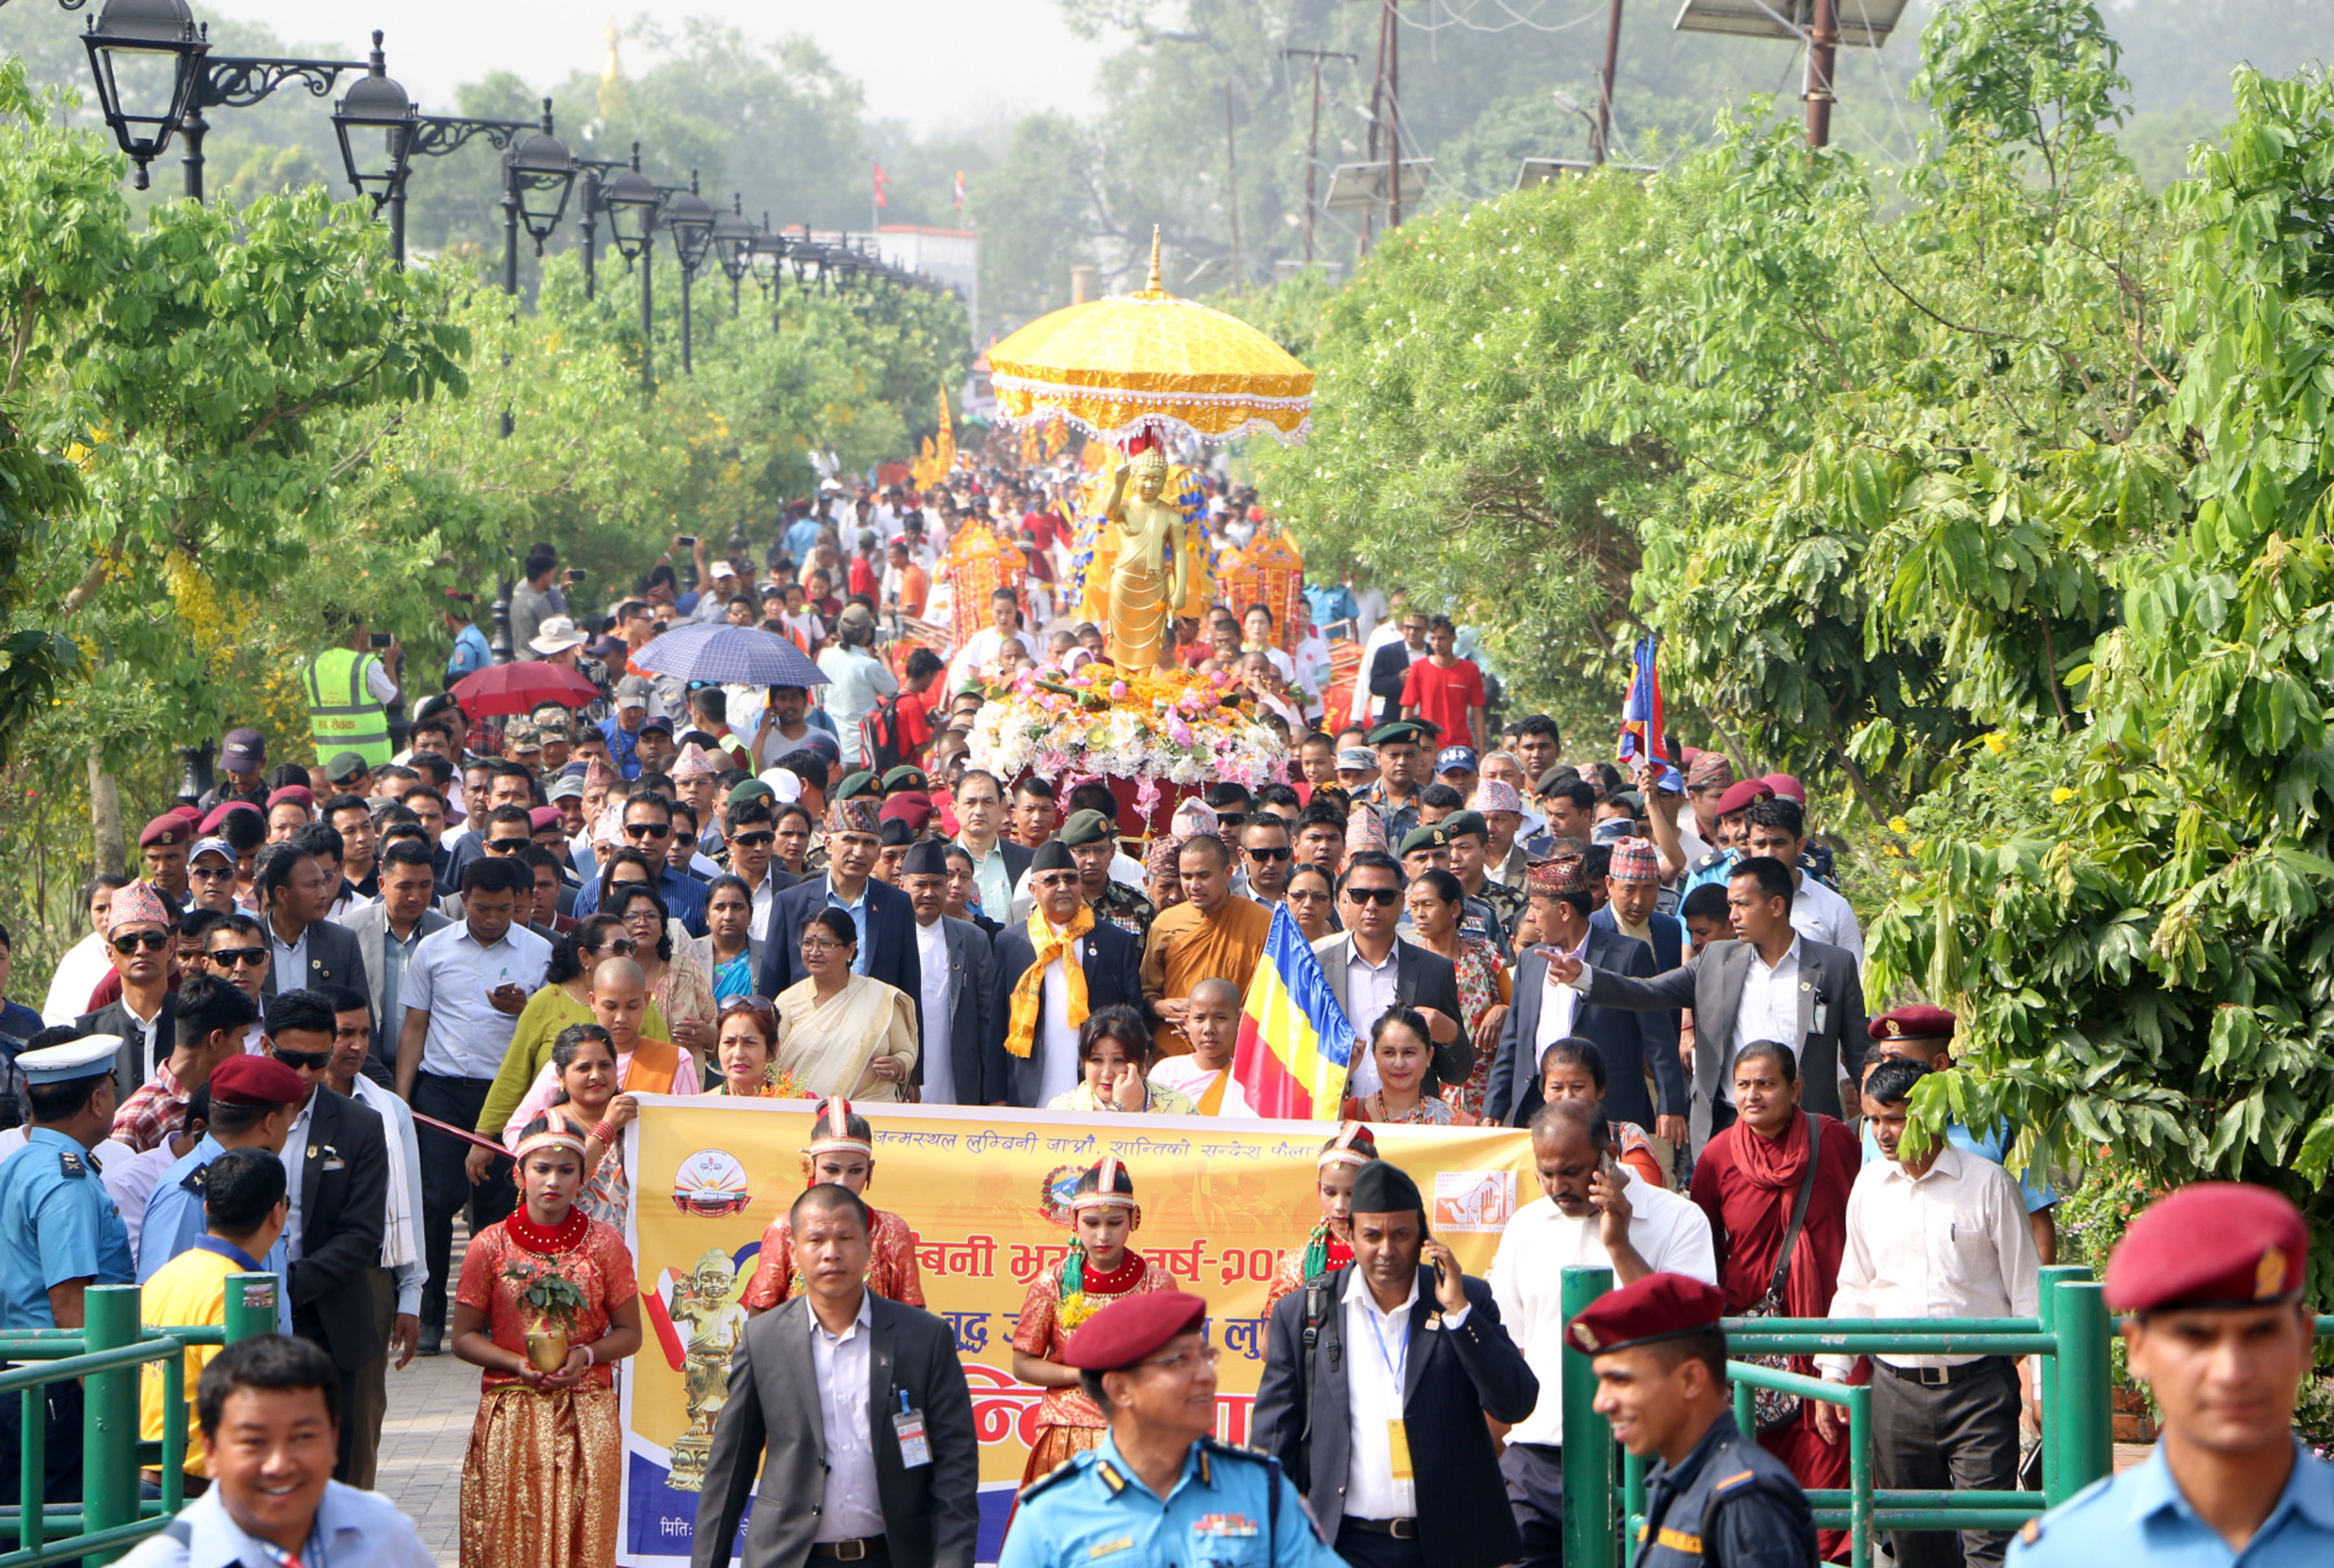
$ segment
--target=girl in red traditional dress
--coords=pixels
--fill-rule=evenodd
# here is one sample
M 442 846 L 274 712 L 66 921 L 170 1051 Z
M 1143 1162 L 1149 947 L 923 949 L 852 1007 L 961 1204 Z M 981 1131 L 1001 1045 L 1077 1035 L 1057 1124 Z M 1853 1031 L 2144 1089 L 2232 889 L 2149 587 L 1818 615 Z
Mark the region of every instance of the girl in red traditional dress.
M 1039 1430 L 1022 1478 L 1025 1488 L 1083 1450 L 1095 1448 L 1108 1422 L 1079 1389 L 1079 1373 L 1063 1361 L 1067 1338 L 1098 1309 L 1120 1297 L 1177 1288 L 1172 1275 L 1131 1249 L 1129 1243 L 1141 1220 L 1131 1174 L 1115 1158 L 1105 1157 L 1080 1178 L 1070 1204 L 1074 1227 L 1072 1243 L 1058 1275 L 1042 1275 L 1030 1285 L 1012 1336 L 1014 1376 L 1022 1382 L 1047 1390 L 1039 1413 Z
M 1279 1299 L 1301 1288 L 1305 1283 L 1351 1262 L 1351 1193 L 1359 1169 L 1379 1158 L 1373 1134 L 1363 1122 L 1348 1121 L 1323 1150 L 1316 1162 L 1316 1189 L 1322 1216 L 1301 1251 L 1284 1252 L 1268 1288 L 1265 1314 L 1268 1318 Z
M 472 1239 L 462 1267 L 452 1328 L 452 1349 L 461 1360 L 484 1369 L 482 1399 L 463 1467 L 460 1492 L 460 1561 L 464 1568 L 499 1568 L 523 1562 L 534 1568 L 603 1568 L 614 1559 L 623 1443 L 611 1369 L 642 1342 L 633 1259 L 617 1232 L 592 1218 L 575 1201 L 585 1179 L 585 1141 L 564 1124 L 537 1122 L 521 1136 L 516 1154 L 523 1206 Z
M 821 1101 L 815 1113 L 813 1140 L 802 1153 L 806 1186 L 836 1183 L 863 1197 L 872 1184 L 874 1163 L 870 1123 L 852 1110 L 850 1101 L 838 1097 Z M 902 1217 L 870 1206 L 873 1222 L 871 1235 L 872 1256 L 866 1284 L 878 1294 L 908 1306 L 924 1306 L 912 1233 Z M 781 1305 L 799 1286 L 793 1253 L 789 1216 L 781 1214 L 766 1228 L 755 1271 L 739 1302 L 751 1316 Z

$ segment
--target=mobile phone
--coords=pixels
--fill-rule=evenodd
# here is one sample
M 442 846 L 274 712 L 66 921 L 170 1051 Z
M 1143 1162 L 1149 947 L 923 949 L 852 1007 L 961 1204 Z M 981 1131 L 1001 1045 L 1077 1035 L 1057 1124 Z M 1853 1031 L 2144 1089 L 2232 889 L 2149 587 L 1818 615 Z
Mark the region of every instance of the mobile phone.
M 373 632 L 370 634 L 369 643 L 371 649 L 377 650 L 386 650 L 391 644 L 392 639 L 390 633 Z
M 564 579 L 570 582 L 579 582 L 584 581 L 588 575 L 587 569 L 579 566 L 567 569 Z
M 699 542 L 698 536 L 687 534 L 677 535 L 677 542 L 681 547 L 692 548 L 696 546 Z

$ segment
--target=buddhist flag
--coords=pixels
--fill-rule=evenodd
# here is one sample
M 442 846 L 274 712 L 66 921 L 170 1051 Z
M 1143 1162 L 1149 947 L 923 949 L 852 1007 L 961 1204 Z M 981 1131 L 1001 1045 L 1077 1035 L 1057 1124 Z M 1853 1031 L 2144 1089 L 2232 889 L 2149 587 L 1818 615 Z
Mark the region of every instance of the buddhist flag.
M 955 172 L 953 198 L 955 207 L 960 214 L 965 206 L 967 198 L 965 178 L 962 171 L 959 170 Z
M 1268 1119 L 1336 1120 L 1354 1045 L 1354 1030 L 1333 993 L 1323 968 L 1285 904 L 1276 906 L 1267 945 L 1246 996 L 1231 1073 L 1256 1116 Z
M 1635 671 L 1625 701 L 1618 749 L 1619 759 L 1625 763 L 1636 763 L 1650 759 L 1664 759 L 1666 730 L 1664 708 L 1657 672 L 1657 638 L 1650 634 L 1638 640 L 1634 651 Z
M 873 206 L 878 209 L 887 207 L 888 204 L 886 192 L 887 176 L 879 160 L 873 164 Z

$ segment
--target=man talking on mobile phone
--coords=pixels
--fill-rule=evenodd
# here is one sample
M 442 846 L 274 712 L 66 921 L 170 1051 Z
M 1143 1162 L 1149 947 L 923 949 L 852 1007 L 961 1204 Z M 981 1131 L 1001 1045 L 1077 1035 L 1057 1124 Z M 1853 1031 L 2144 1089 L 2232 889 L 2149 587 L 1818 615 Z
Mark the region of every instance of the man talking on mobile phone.
M 1567 1100 L 1542 1105 L 1531 1121 L 1532 1152 L 1542 1197 L 1520 1208 L 1503 1231 L 1488 1275 L 1492 1298 L 1542 1390 L 1538 1405 L 1508 1435 L 1500 1467 L 1523 1545 L 1519 1563 L 1552 1568 L 1562 1560 L 1562 1409 L 1560 1371 L 1566 1326 L 1560 1299 L 1563 1270 L 1571 1265 L 1610 1266 L 1616 1289 L 1655 1273 L 1675 1274 L 1714 1285 L 1718 1275 L 1709 1220 L 1691 1199 L 1652 1185 L 1615 1158 L 1615 1141 L 1598 1101 Z
M 1540 1396 L 1540 1381 L 1508 1333 L 1489 1285 L 1463 1275 L 1450 1250 L 1429 1235 L 1424 1204 L 1413 1179 L 1388 1160 L 1363 1166 L 1352 1193 L 1353 1261 L 1280 1300 L 1270 1317 L 1268 1354 L 1250 1425 L 1254 1448 L 1279 1460 L 1323 1534 L 1352 1568 L 1425 1568 L 1424 1538 L 1433 1540 L 1435 1568 L 1490 1568 L 1516 1561 L 1521 1549 L 1485 1419 L 1506 1423 L 1525 1419 Z

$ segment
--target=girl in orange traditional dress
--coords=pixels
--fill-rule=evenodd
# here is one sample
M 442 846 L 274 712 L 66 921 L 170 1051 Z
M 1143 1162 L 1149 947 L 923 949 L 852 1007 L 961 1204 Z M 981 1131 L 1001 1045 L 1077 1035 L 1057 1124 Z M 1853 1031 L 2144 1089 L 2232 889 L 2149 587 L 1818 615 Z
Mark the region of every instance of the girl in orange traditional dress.
M 837 1097 L 821 1101 L 815 1115 L 813 1140 L 802 1153 L 806 1187 L 833 1182 L 863 1196 L 872 1184 L 874 1163 L 871 1128 L 866 1119 L 853 1111 L 849 1101 Z M 901 1216 L 871 1207 L 873 1255 L 866 1283 L 877 1294 L 903 1304 L 922 1307 L 924 1303 L 911 1231 Z M 798 1289 L 789 1217 L 781 1213 L 766 1229 L 753 1275 L 739 1302 L 751 1316 L 780 1305 Z
M 1063 1361 L 1067 1339 L 1097 1309 L 1120 1297 L 1177 1288 L 1172 1275 L 1131 1249 L 1129 1243 L 1141 1220 L 1132 1175 L 1115 1158 L 1105 1157 L 1080 1178 L 1070 1203 L 1074 1237 L 1059 1274 L 1042 1275 L 1030 1285 L 1012 1335 L 1012 1370 L 1018 1380 L 1046 1390 L 1040 1410 L 1038 1437 L 1031 1448 L 1022 1484 L 1025 1488 L 1080 1452 L 1095 1448 L 1108 1422 L 1078 1388 L 1079 1373 Z
M 1365 1123 L 1349 1120 L 1324 1148 L 1316 1162 L 1316 1189 L 1322 1216 L 1301 1251 L 1284 1252 L 1268 1287 L 1265 1314 L 1268 1319 L 1274 1305 L 1283 1297 L 1301 1288 L 1307 1281 L 1326 1274 L 1353 1261 L 1351 1240 L 1351 1193 L 1359 1169 L 1379 1158 L 1374 1136 Z
M 641 1342 L 634 1261 L 616 1231 L 593 1220 L 575 1202 L 585 1178 L 584 1140 L 559 1123 L 527 1130 L 516 1150 L 523 1205 L 471 1240 L 461 1272 L 452 1329 L 452 1349 L 461 1360 L 484 1369 L 482 1399 L 464 1462 L 459 1502 L 461 1568 L 606 1568 L 615 1554 L 623 1447 L 612 1365 L 635 1353 Z

